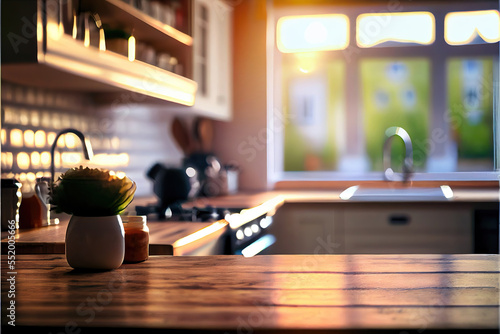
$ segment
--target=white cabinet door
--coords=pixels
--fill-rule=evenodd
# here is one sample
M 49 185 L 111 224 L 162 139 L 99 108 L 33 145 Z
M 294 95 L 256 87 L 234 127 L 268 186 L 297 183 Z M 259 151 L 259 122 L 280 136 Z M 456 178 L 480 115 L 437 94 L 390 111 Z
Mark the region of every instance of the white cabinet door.
M 232 9 L 221 1 L 215 0 L 194 0 L 193 56 L 193 71 L 194 79 L 198 85 L 194 108 L 199 113 L 208 117 L 224 120 L 230 120 L 232 113 L 232 63 L 231 59 L 232 51 L 231 35 L 232 27 Z
M 369 254 L 383 253 L 473 253 L 473 234 L 472 215 L 470 209 L 453 207 L 447 208 L 411 208 L 402 210 L 398 209 L 372 208 L 346 209 L 344 213 L 344 230 L 345 252 L 350 254 L 371 253 Z

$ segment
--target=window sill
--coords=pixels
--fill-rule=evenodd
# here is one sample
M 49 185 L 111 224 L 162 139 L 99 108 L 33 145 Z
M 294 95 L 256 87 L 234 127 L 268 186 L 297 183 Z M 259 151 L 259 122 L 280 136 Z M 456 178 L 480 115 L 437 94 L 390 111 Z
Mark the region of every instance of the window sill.
M 388 183 L 402 184 L 399 182 L 387 181 L 383 179 L 381 172 L 377 172 L 360 174 L 355 174 L 332 172 L 284 172 L 272 182 L 273 188 L 277 190 L 294 189 L 342 189 L 351 186 L 361 184 L 377 186 Z M 429 186 L 446 184 L 452 186 L 490 188 L 499 188 L 500 172 L 495 171 L 489 172 L 466 172 L 444 173 L 415 173 L 411 181 L 411 186 Z

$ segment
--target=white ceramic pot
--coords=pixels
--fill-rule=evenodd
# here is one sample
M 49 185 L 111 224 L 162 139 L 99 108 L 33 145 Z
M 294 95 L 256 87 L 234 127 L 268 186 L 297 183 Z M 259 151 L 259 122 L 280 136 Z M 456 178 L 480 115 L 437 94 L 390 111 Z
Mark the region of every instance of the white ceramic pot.
M 67 227 L 65 244 L 66 258 L 69 265 L 74 268 L 111 270 L 120 267 L 124 259 L 125 247 L 123 222 L 118 214 L 113 216 L 90 217 L 72 216 Z

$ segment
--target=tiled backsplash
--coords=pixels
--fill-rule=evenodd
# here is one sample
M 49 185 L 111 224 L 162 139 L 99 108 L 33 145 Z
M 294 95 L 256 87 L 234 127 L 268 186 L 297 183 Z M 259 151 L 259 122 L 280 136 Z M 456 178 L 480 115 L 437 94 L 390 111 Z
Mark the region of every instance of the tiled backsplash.
M 15 177 L 21 181 L 27 181 L 42 176 L 50 177 L 50 148 L 57 133 L 64 128 L 74 128 L 83 132 L 86 137 L 90 139 L 95 155 L 90 164 L 84 160 L 81 145 L 77 137 L 71 134 L 62 136 L 58 142 L 55 157 L 56 172 L 62 172 L 73 166 L 84 165 L 124 172 L 138 184 L 136 196 L 147 196 L 152 194 L 152 185 L 145 175 L 150 166 L 157 162 L 161 162 L 167 165 L 180 165 L 182 154 L 174 143 L 170 134 L 172 115 L 164 110 L 156 110 L 135 105 L 120 105 L 104 107 L 96 105 L 88 95 L 70 92 L 54 91 L 2 83 L 2 124 L 1 141 L 2 145 L 1 162 L 2 177 Z

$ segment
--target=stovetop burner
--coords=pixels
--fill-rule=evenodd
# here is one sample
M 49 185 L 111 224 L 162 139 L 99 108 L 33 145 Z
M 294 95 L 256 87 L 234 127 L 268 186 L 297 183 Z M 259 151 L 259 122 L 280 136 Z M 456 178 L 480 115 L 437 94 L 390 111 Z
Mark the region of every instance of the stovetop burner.
M 182 208 L 182 203 L 170 205 L 164 212 L 156 205 L 152 204 L 147 206 L 136 206 L 136 211 L 138 215 L 143 215 L 156 214 L 159 220 L 172 221 L 199 222 L 211 222 L 223 219 L 225 218 L 227 214 L 238 212 L 241 210 L 230 210 L 226 208 L 216 208 L 211 206 L 201 207 L 193 207 L 188 209 Z

